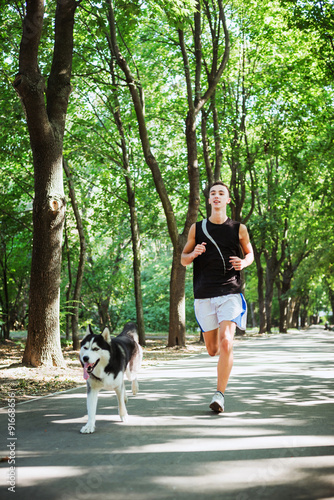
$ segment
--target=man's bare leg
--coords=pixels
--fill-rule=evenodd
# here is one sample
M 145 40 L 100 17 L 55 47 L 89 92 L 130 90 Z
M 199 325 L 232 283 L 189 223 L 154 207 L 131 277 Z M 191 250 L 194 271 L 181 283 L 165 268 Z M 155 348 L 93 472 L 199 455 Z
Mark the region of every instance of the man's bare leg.
M 220 353 L 219 352 L 219 344 L 218 339 L 219 337 L 218 332 L 219 334 L 219 330 L 218 328 L 216 329 L 211 331 L 205 332 L 203 332 L 203 336 L 208 354 L 211 356 L 215 356 Z
M 235 322 L 228 321 L 224 321 L 219 324 L 219 329 L 214 330 L 202 333 L 203 335 L 208 353 L 211 356 L 219 355 L 217 367 L 217 390 L 223 394 L 226 389 L 233 364 L 233 343 L 236 326 Z
M 220 323 L 219 330 L 219 336 L 218 340 L 219 344 L 219 350 L 220 352 L 217 367 L 217 390 L 223 393 L 225 392 L 228 382 L 233 365 L 233 344 L 234 336 L 236 328 L 236 323 L 229 321 L 224 321 Z

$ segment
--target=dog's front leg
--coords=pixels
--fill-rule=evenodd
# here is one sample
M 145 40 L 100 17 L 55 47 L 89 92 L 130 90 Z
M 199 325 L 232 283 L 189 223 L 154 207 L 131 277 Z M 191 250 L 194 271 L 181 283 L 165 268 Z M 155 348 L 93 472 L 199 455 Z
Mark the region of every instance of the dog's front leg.
M 95 427 L 96 413 L 98 396 L 99 390 L 91 387 L 87 381 L 87 403 L 88 421 L 86 425 L 81 428 L 81 433 L 92 433 L 95 431 Z
M 132 381 L 132 391 L 133 395 L 136 395 L 137 394 L 139 390 L 139 386 L 137 378 Z
M 127 420 L 128 415 L 125 403 L 125 390 L 124 379 L 122 379 L 122 382 L 115 389 L 118 401 L 119 413 L 120 417 L 123 422 L 126 422 Z

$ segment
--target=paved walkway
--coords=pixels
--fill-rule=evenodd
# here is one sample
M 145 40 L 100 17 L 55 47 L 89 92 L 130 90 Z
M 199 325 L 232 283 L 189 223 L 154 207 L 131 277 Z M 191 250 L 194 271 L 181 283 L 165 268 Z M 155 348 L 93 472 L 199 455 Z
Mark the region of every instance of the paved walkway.
M 140 393 L 128 402 L 129 421 L 126 425 L 118 420 L 116 396 L 106 392 L 100 395 L 96 433 L 82 436 L 79 431 L 86 418 L 85 387 L 16 406 L 16 440 L 8 439 L 7 409 L 0 410 L 0 457 L 15 455 L 16 467 L 16 494 L 8 493 L 9 464 L 0 463 L 0 498 L 63 500 L 108 500 L 164 500 L 183 499 L 242 500 L 265 499 L 273 500 L 324 499 L 334 498 L 334 398 L 333 367 L 334 333 L 315 328 L 304 332 L 243 340 L 236 343 L 234 367 L 226 395 L 226 412 L 222 415 L 213 414 L 208 407 L 215 385 L 216 359 L 201 355 L 166 363 L 143 370 L 140 379 Z M 6 446 L 12 442 L 13 452 Z

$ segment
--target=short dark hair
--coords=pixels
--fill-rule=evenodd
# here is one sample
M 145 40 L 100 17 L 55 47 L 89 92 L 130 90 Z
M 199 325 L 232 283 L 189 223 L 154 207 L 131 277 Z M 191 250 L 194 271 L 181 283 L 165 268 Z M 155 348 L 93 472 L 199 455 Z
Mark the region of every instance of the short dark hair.
M 215 181 L 209 186 L 209 194 L 213 186 L 218 185 L 224 186 L 227 190 L 228 191 L 228 195 L 230 198 L 230 193 L 229 188 L 223 181 L 219 180 Z

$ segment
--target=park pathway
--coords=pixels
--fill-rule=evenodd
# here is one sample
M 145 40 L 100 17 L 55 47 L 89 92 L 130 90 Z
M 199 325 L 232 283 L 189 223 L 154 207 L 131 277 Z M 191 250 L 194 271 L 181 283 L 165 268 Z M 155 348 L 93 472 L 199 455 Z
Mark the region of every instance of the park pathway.
M 295 333 L 243 339 L 236 342 L 234 367 L 226 395 L 226 412 L 221 415 L 213 414 L 208 407 L 215 385 L 216 359 L 201 355 L 163 363 L 143 370 L 140 377 L 140 393 L 128 401 L 129 422 L 125 425 L 118 420 L 116 396 L 103 392 L 99 399 L 96 433 L 82 436 L 79 431 L 86 419 L 85 387 L 16 405 L 16 440 L 11 440 L 8 435 L 8 409 L 0 410 L 0 457 L 9 456 L 11 443 L 15 457 L 15 495 L 8 491 L 9 464 L 0 462 L 0 498 L 55 500 L 171 500 L 175 499 L 246 500 L 260 499 L 271 500 L 321 500 L 334 499 L 334 332 L 327 332 L 319 327 Z

